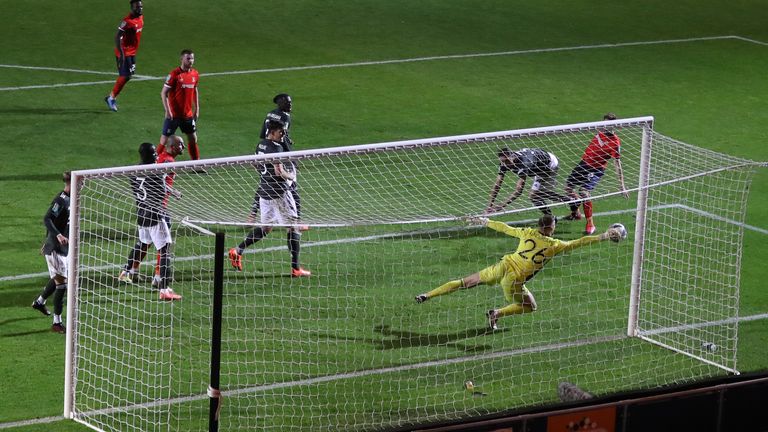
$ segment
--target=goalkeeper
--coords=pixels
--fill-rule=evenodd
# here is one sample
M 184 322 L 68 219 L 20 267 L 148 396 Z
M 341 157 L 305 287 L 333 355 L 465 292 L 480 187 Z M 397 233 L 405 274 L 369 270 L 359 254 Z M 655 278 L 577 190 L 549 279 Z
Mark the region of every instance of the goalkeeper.
M 617 242 L 622 238 L 619 230 L 612 228 L 599 235 L 587 236 L 571 241 L 564 241 L 552 238 L 556 225 L 555 217 L 545 214 L 538 220 L 538 228 L 513 228 L 504 223 L 483 218 L 469 218 L 470 222 L 484 225 L 494 230 L 520 239 L 517 249 L 514 253 L 503 256 L 500 262 L 462 279 L 450 281 L 431 291 L 416 296 L 416 303 L 422 303 L 434 297 L 452 293 L 460 289 L 469 289 L 481 284 L 490 285 L 500 283 L 505 297 L 509 304 L 499 309 L 491 309 L 486 314 L 489 328 L 495 330 L 499 318 L 509 315 L 537 311 L 537 304 L 531 292 L 525 287 L 525 283 L 536 275 L 555 255 L 597 242 L 609 239 Z

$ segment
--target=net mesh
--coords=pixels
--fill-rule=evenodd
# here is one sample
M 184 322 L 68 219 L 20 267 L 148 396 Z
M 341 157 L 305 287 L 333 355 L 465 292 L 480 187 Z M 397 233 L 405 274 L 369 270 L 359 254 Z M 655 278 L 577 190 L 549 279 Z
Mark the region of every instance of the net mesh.
M 243 253 L 244 271 L 225 271 L 221 372 L 221 430 L 381 430 L 499 412 L 555 401 L 559 381 L 571 382 L 595 395 L 680 382 L 721 374 L 736 366 L 736 324 L 742 227 L 752 166 L 750 162 L 699 149 L 653 132 L 644 235 L 636 338 L 627 335 L 641 151 L 645 121 L 612 121 L 610 125 L 622 141 L 621 160 L 630 198 L 624 199 L 611 164 L 592 196 L 598 233 L 614 222 L 623 222 L 630 234 L 628 242 L 596 244 L 558 256 L 525 285 L 537 296 L 538 312 L 503 318 L 497 331 L 488 330 L 485 312 L 507 304 L 499 287 L 482 286 L 416 304 L 413 296 L 491 265 L 518 246 L 516 240 L 484 228 L 466 225 L 456 218 L 484 213 L 499 169 L 498 149 L 542 148 L 559 159 L 559 191 L 589 142 L 605 123 L 316 151 L 205 161 L 206 175 L 193 174 L 190 164 L 158 165 L 82 174 L 73 205 L 77 207 L 77 276 L 74 308 L 73 417 L 101 430 L 207 431 L 213 290 L 214 240 L 193 227 L 226 232 L 228 248 L 237 246 L 254 226 L 248 219 L 259 178 L 259 165 L 270 161 L 297 162 L 302 222 L 311 228 L 302 235 L 301 264 L 314 273 L 308 278 L 291 278 L 286 227 L 278 227 Z M 130 176 L 175 171 L 175 187 L 185 195 L 168 201 L 173 237 L 173 289 L 184 297 L 179 302 L 163 302 L 150 285 L 154 256 L 152 247 L 132 285 L 116 281 L 136 240 L 135 204 L 129 184 Z M 492 217 L 519 226 L 533 226 L 541 214 L 526 197 L 533 179 L 528 179 L 525 193 Z M 583 235 L 584 221 L 560 222 L 556 236 L 569 241 Z M 517 178 L 508 173 L 499 196 L 510 196 Z M 568 213 L 568 202 L 551 202 L 550 207 L 559 217 Z

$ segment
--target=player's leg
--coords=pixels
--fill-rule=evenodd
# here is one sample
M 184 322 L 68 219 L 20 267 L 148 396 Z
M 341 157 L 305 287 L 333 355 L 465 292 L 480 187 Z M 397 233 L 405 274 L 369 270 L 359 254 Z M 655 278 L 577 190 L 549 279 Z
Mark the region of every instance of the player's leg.
M 510 284 L 506 284 L 502 280 L 502 286 L 505 293 L 505 299 L 510 303 L 506 306 L 495 311 L 499 318 L 504 316 L 517 314 L 528 313 L 537 310 L 537 305 L 535 299 L 528 289 L 523 285 L 518 283 Z
M 170 136 L 174 134 L 179 127 L 179 122 L 174 119 L 170 119 L 166 118 L 164 121 L 159 142 L 156 150 L 158 154 L 159 154 L 165 151 L 165 146 Z
M 135 56 L 124 57 L 124 61 L 120 64 L 120 59 L 116 58 L 119 75 L 112 90 L 105 100 L 110 110 L 114 111 L 118 111 L 117 101 L 116 101 L 119 94 L 135 72 Z
M 505 316 L 532 312 L 537 310 L 537 305 L 533 296 L 521 282 L 517 280 L 516 275 L 507 275 L 501 282 L 505 297 L 509 304 L 501 308 L 489 310 L 486 315 L 490 329 L 497 330 L 497 320 Z
M 299 257 L 301 233 L 298 228 L 290 228 L 287 235 L 288 247 L 291 254 L 291 277 L 306 277 L 311 275 L 311 272 L 303 268 L 300 264 Z
M 152 282 L 152 287 L 159 288 L 162 280 L 161 271 L 161 253 L 158 251 L 156 255 L 156 262 L 154 270 L 154 274 Z M 170 216 L 166 216 L 164 219 L 169 231 L 171 230 Z
M 540 208 L 541 212 L 545 215 L 552 215 L 551 209 L 547 206 L 544 194 L 539 191 L 540 185 L 539 180 L 534 180 L 533 186 L 530 192 L 530 199 L 533 205 Z
M 480 278 L 481 280 L 480 272 L 478 272 L 465 277 L 461 279 L 453 280 L 449 281 L 438 287 L 426 293 L 420 294 L 415 297 L 416 303 L 422 303 L 432 298 L 443 295 L 450 294 L 461 289 L 466 289 L 471 288 L 480 284 Z
M 54 307 L 52 331 L 60 333 L 65 333 L 65 329 L 62 323 L 61 317 L 63 310 L 63 305 L 64 295 L 66 291 L 68 274 L 66 257 L 54 251 L 45 257 L 48 265 L 50 275 L 54 285 Z
M 245 249 L 251 245 L 259 241 L 267 235 L 272 230 L 271 226 L 265 225 L 264 226 L 256 227 L 249 232 L 241 243 L 235 248 L 230 249 L 228 255 L 232 266 L 239 271 L 242 271 L 242 255 Z M 260 222 L 264 224 L 272 223 L 277 210 L 275 200 L 269 200 L 258 197 Z
M 478 272 L 460 279 L 449 281 L 438 287 L 426 293 L 417 295 L 415 299 L 417 303 L 422 303 L 434 297 L 449 294 L 462 289 L 469 289 L 481 284 L 490 285 L 498 283 L 506 272 L 506 266 L 502 260 L 496 264 L 488 267 Z
M 51 277 L 37 298 L 32 302 L 32 308 L 47 316 L 51 315 L 50 311 L 49 311 L 45 305 L 47 299 L 55 292 L 56 286 L 55 279 Z
M 128 283 L 133 283 L 135 275 L 137 272 L 139 265 L 146 255 L 149 243 L 151 243 L 151 237 L 146 227 L 139 227 L 139 239 L 134 246 L 129 254 L 127 263 L 126 265 L 118 277 L 118 281 Z
M 275 201 L 279 201 L 277 219 L 278 223 L 285 224 L 291 223 L 295 225 L 288 229 L 287 238 L 288 248 L 291 255 L 291 277 L 307 277 L 311 275 L 311 272 L 301 267 L 299 259 L 301 232 L 295 224 L 298 223 L 298 213 L 296 204 L 292 193 L 284 193 L 283 198 Z
M 298 191 L 298 186 L 295 180 L 290 187 L 289 190 L 293 198 L 296 205 L 296 209 L 299 222 L 301 219 L 301 202 L 300 195 Z M 308 226 L 303 224 L 298 227 L 299 231 L 305 231 L 310 230 Z
M 168 301 L 181 300 L 181 296 L 177 294 L 171 289 L 172 275 L 171 254 L 172 238 L 170 230 L 165 221 L 161 222 L 153 226 L 149 230 L 152 242 L 160 255 L 160 281 L 158 285 L 160 292 L 159 299 Z
M 566 194 L 571 201 L 577 201 L 569 205 L 571 213 L 564 219 L 569 220 L 579 220 L 583 217 L 579 210 L 580 205 L 579 196 L 576 191 L 579 186 L 580 188 L 583 177 L 583 172 L 582 165 L 580 164 L 574 168 L 566 180 L 565 189 Z
M 584 190 L 581 194 L 583 198 L 583 203 L 584 213 L 586 220 L 585 233 L 589 235 L 593 234 L 596 229 L 593 219 L 593 205 L 590 199 L 590 195 L 589 191 Z
M 185 133 L 188 139 L 188 147 L 187 147 L 189 155 L 192 160 L 199 160 L 200 156 L 198 139 L 196 131 L 196 123 L 194 119 L 187 119 L 181 122 L 181 129 L 183 133 Z
M 551 171 L 539 177 L 538 176 L 539 186 L 538 193 L 544 202 L 567 202 L 572 200 L 568 195 L 559 194 L 558 190 L 557 179 L 557 168 Z
M 170 301 L 181 300 L 182 296 L 174 292 L 172 288 L 170 287 L 172 279 L 172 272 L 170 248 L 170 242 L 158 250 L 160 257 L 160 280 L 158 287 L 160 291 L 159 298 L 162 300 Z
M 32 304 L 32 308 L 39 311 L 44 315 L 48 316 L 52 315 L 45 305 L 46 301 L 56 290 L 56 275 L 66 274 L 66 263 L 61 262 L 58 258 L 58 254 L 51 253 L 45 255 L 46 262 L 48 269 L 50 278 L 38 297 L 35 300 Z
M 67 332 L 62 322 L 63 304 L 67 286 L 67 280 L 65 275 L 57 275 L 54 279 L 56 284 L 54 298 L 54 302 L 53 323 L 51 328 L 53 332 L 63 333 Z
M 591 192 L 599 182 L 603 175 L 604 171 L 600 170 L 593 170 L 590 174 L 589 181 L 585 184 L 580 193 L 583 198 L 584 213 L 587 221 L 585 228 L 585 233 L 589 235 L 594 233 L 596 229 L 593 219 L 593 205 L 591 199 L 590 201 Z

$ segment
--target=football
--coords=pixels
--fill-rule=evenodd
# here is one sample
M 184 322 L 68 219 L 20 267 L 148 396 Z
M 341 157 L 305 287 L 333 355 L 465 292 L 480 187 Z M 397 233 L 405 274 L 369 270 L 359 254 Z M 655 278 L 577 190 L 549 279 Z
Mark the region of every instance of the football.
M 627 238 L 627 231 L 625 227 L 620 223 L 613 223 L 610 228 L 619 230 L 619 238 L 611 238 L 612 241 L 617 242 L 618 242 Z

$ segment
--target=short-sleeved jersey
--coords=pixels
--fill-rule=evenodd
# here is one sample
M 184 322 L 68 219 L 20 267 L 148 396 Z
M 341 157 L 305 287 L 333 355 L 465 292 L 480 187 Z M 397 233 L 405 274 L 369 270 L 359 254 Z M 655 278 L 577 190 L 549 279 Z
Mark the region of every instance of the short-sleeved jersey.
M 130 181 L 137 208 L 137 222 L 140 227 L 150 227 L 163 222 L 167 214 L 163 202 L 167 193 L 165 174 L 150 174 L 135 177 L 131 177 Z
M 499 167 L 498 175 L 503 176 L 508 172 L 513 172 L 521 178 L 531 177 L 551 172 L 554 159 L 551 154 L 541 149 L 532 149 L 524 148 L 514 152 L 515 156 L 514 160 L 509 164 L 501 163 Z
M 192 107 L 196 100 L 196 91 L 199 81 L 199 75 L 197 70 L 191 67 L 189 71 L 184 71 L 180 66 L 169 73 L 165 81 L 164 85 L 170 89 L 168 93 L 168 103 L 171 110 L 171 117 L 177 119 L 188 119 L 193 117 L 194 113 Z
M 260 139 L 265 139 L 267 132 L 267 125 L 269 121 L 281 121 L 285 126 L 285 134 L 283 138 L 283 142 L 286 146 L 286 151 L 292 151 L 293 143 L 290 137 L 291 115 L 289 113 L 277 108 L 267 114 L 263 123 L 260 135 Z
M 123 33 L 122 38 L 120 43 L 125 56 L 136 56 L 139 47 L 144 21 L 143 16 L 134 17 L 130 14 L 123 19 L 118 27 Z M 120 52 L 115 46 L 115 56 L 120 56 Z
M 62 191 L 53 199 L 43 219 L 47 232 L 46 240 L 43 249 L 43 254 L 48 255 L 55 251 L 61 255 L 68 255 L 68 245 L 61 245 L 56 238 L 60 234 L 67 236 L 69 235 L 70 194 Z
M 618 136 L 609 132 L 601 131 L 592 138 L 583 155 L 582 159 L 589 167 L 604 170 L 607 165 L 608 160 L 612 158 L 616 159 L 620 159 L 620 152 L 621 142 Z
M 288 190 L 290 183 L 275 172 L 275 164 L 270 163 L 260 164 L 259 170 L 260 176 L 260 182 L 257 194 L 260 198 L 269 199 L 276 199 L 281 197 Z M 285 152 L 284 144 L 267 139 L 260 141 L 257 148 L 257 154 L 269 154 Z M 286 163 L 282 166 L 288 170 L 293 169 L 291 163 Z
M 600 240 L 599 236 L 587 236 L 571 241 L 564 241 L 543 235 L 535 228 L 519 228 L 511 227 L 502 222 L 494 221 L 489 221 L 487 226 L 494 230 L 520 239 L 517 249 L 514 253 L 506 255 L 501 259 L 517 274 L 516 282 L 523 284 L 532 277 L 546 265 L 549 260 L 559 253 L 570 250 L 596 242 Z

